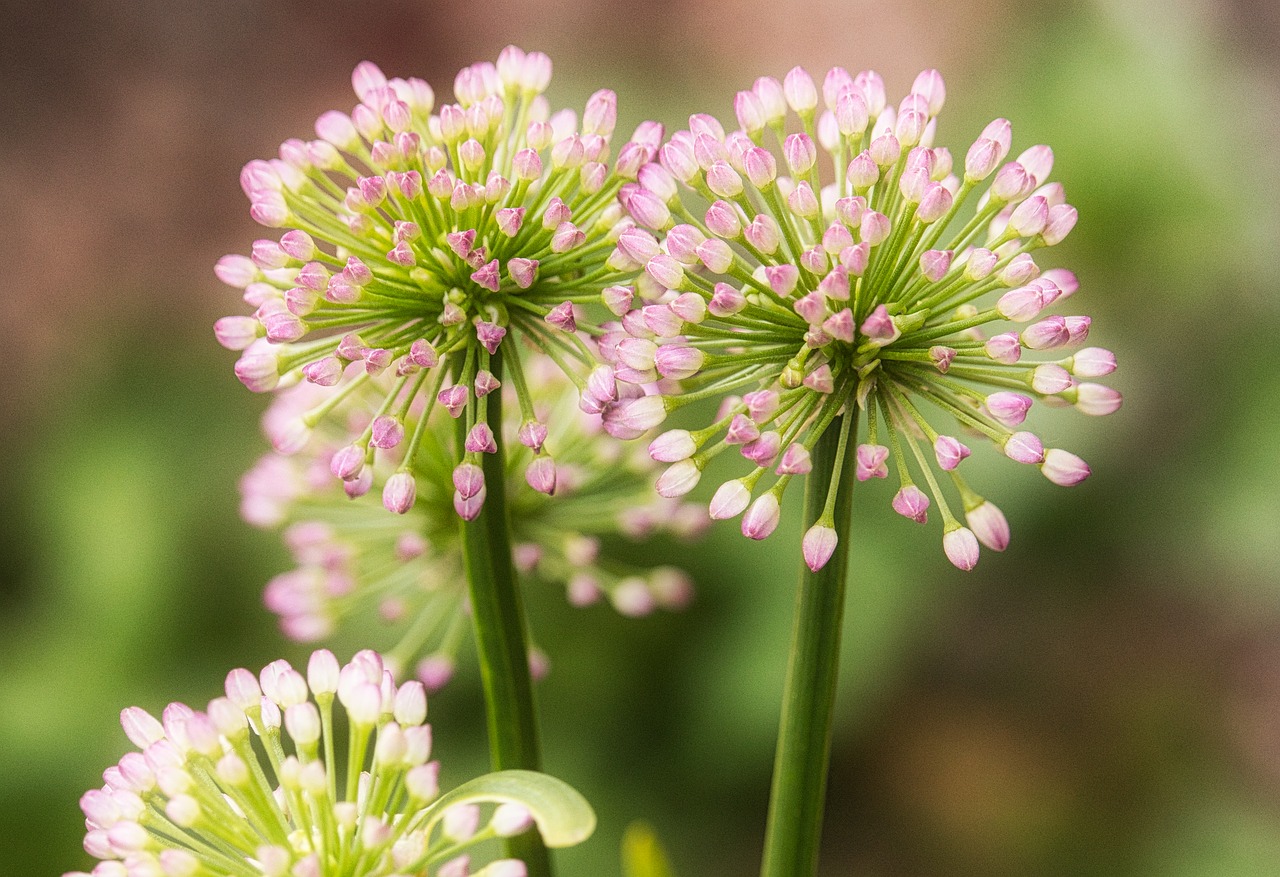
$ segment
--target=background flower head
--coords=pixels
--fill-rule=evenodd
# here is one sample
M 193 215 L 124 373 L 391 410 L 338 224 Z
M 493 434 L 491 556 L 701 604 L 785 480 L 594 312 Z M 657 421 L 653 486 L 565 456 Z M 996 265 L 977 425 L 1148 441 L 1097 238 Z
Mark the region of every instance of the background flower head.
M 704 398 L 723 399 L 716 422 L 700 430 L 668 430 L 649 447 L 655 459 L 672 464 L 658 484 L 663 495 L 680 496 L 695 487 L 708 460 L 732 448 L 753 465 L 748 474 L 720 485 L 709 505 L 712 518 L 742 517 L 744 535 L 764 539 L 778 526 L 780 497 L 792 479 L 810 472 L 812 447 L 842 412 L 865 415 L 866 441 L 854 432 L 855 416 L 841 419 L 840 460 L 855 455 L 857 480 L 894 475 L 900 483 L 893 509 L 922 524 L 933 506 L 942 518 L 944 551 L 956 566 L 969 570 L 977 562 L 979 542 L 1002 551 L 1010 538 L 1003 514 L 969 486 L 958 471 L 973 439 L 986 440 L 1011 460 L 1036 465 L 1055 484 L 1074 485 L 1088 476 L 1088 465 L 1067 451 L 1047 447 L 1022 425 L 1033 402 L 1074 406 L 1087 415 L 1109 414 L 1121 406 L 1118 392 L 1092 381 L 1116 368 L 1110 351 L 1084 345 L 1092 325 L 1088 316 L 1048 316 L 1046 310 L 1077 292 L 1076 276 L 1064 269 L 1040 269 L 1031 252 L 1061 242 L 1076 224 L 1076 211 L 1050 176 L 1054 156 L 1047 146 L 1033 146 L 1009 161 L 1013 129 L 1003 118 L 989 123 L 959 161 L 933 141 L 946 90 L 938 71 L 924 70 L 895 108 L 878 74 L 832 68 L 819 83 L 797 66 L 781 81 L 763 76 L 734 99 L 738 129 L 728 132 L 711 116 L 695 115 L 619 195 L 640 227 L 623 231 L 617 247 L 645 264 L 638 288 L 643 300 L 600 345 L 618 382 L 653 386 L 656 392 L 610 402 L 605 427 L 625 438 L 661 423 L 671 410 Z M 830 519 L 836 492 L 850 487 L 835 479 L 824 511 L 803 540 L 805 559 L 813 569 L 825 564 L 839 539 Z M 958 494 L 968 526 L 962 525 L 945 496 Z M 698 196 L 695 210 L 682 199 L 681 191 Z
M 708 522 L 702 506 L 654 496 L 651 487 L 658 466 L 638 449 L 614 441 L 602 433 L 599 416 L 578 411 L 575 386 L 545 359 L 531 358 L 529 366 L 539 419 L 550 426 L 537 440 L 559 449 L 557 459 L 518 444 L 509 456 L 507 485 L 485 486 L 477 465 L 454 465 L 437 429 L 429 427 L 412 458 L 399 446 L 364 464 L 344 482 L 332 474 L 347 452 L 348 431 L 376 421 L 382 395 L 373 383 L 347 397 L 338 416 L 319 427 L 299 454 L 266 454 L 241 481 L 242 513 L 249 522 L 262 527 L 283 526 L 284 540 L 298 566 L 274 578 L 267 586 L 266 601 L 290 637 L 309 642 L 328 637 L 344 622 L 376 616 L 397 632 L 395 644 L 386 650 L 399 670 L 415 671 L 432 688 L 446 680 L 469 629 L 458 519 L 472 515 L 488 489 L 507 489 L 517 567 L 524 581 L 561 587 L 571 603 L 582 607 L 605 599 L 629 617 L 685 605 L 692 595 L 688 576 L 671 566 L 642 567 L 612 555 L 608 542 L 621 535 L 637 540 L 664 533 L 684 537 L 696 536 Z M 281 393 L 263 421 L 270 436 L 288 427 L 297 409 L 311 404 L 317 388 L 301 385 Z M 395 515 L 385 508 L 401 477 L 410 477 L 416 501 Z M 448 419 L 439 411 L 422 405 L 409 411 L 405 426 L 416 433 L 420 419 Z M 519 413 L 515 392 L 503 395 L 509 414 Z M 512 434 L 530 432 L 515 417 L 507 417 Z

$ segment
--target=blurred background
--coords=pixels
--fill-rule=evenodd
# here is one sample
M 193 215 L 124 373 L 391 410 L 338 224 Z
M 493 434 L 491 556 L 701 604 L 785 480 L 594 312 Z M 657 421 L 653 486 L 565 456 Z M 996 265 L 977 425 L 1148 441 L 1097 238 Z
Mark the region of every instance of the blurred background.
M 302 135 L 323 109 L 350 107 L 349 70 L 366 57 L 393 75 L 422 75 L 446 98 L 456 69 L 515 43 L 553 56 L 552 106 L 576 106 L 605 84 L 619 92 L 623 134 L 647 113 L 675 129 L 695 110 L 732 120 L 733 92 L 794 65 L 879 69 L 896 103 L 922 67 L 941 68 L 949 90 L 937 141 L 960 155 L 991 117 L 1013 120 L 1016 149 L 1049 142 L 1080 226 L 1046 261 L 1076 270 L 1096 342 L 1119 352 L 1125 407 L 1110 419 L 1054 418 L 1044 432 L 1092 462 L 1094 478 L 1066 492 L 1027 470 L 976 454 L 971 481 L 999 502 L 1014 526 L 1013 546 L 964 576 L 948 566 L 935 539 L 891 514 L 887 485 L 860 486 L 823 863 L 823 875 L 1277 875 L 1280 867 L 1280 369 L 1276 369 L 1280 12 L 1260 0 L 958 2 L 582 0 L 570 14 L 556 2 L 262 0 L 9 3 L 0 6 L 0 312 L 6 363 L 0 385 L 0 775 L 0 874 L 25 876 L 87 867 L 77 799 L 128 746 L 116 719 L 122 706 L 211 699 L 228 669 L 308 653 L 282 640 L 258 596 L 266 579 L 290 565 L 278 540 L 239 521 L 235 481 L 265 447 L 256 424 L 264 402 L 240 387 L 210 325 L 243 305 L 212 276 L 213 261 L 259 237 L 236 179 L 242 164 Z M 798 549 L 798 527 L 751 545 L 726 524 L 686 558 L 699 592 L 689 611 L 626 621 L 607 608 L 571 610 L 557 594 L 538 594 L 531 611 L 554 668 L 540 688 L 548 769 L 586 792 L 602 817 L 594 839 L 561 857 L 563 874 L 616 875 L 618 839 L 634 817 L 654 824 L 683 876 L 754 874 L 759 857 Z M 473 671 L 466 671 L 431 703 L 446 780 L 459 782 L 484 763 L 482 714 Z

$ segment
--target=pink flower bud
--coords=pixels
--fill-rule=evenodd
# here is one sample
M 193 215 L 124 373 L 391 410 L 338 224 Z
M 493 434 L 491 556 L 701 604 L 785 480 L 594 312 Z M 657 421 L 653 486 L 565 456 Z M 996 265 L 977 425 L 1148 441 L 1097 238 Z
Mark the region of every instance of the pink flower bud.
M 958 526 L 944 533 L 943 540 L 944 552 L 951 563 L 962 571 L 972 570 L 976 565 L 979 558 L 980 549 L 978 541 L 974 533 L 967 528 Z
M 945 471 L 954 470 L 962 460 L 971 455 L 970 449 L 953 437 L 940 435 L 935 439 L 934 446 L 935 454 L 939 467 Z
M 787 104 L 798 114 L 811 114 L 817 105 L 818 97 L 815 85 L 809 74 L 802 68 L 797 66 L 788 72 L 784 78 L 783 91 Z
M 667 468 L 658 479 L 655 486 L 656 491 L 663 497 L 672 498 L 683 496 L 690 492 L 699 482 L 701 475 L 701 469 L 692 459 L 685 459 L 676 462 Z
M 743 518 L 741 527 L 743 535 L 754 540 L 762 540 L 768 537 L 776 528 L 780 519 L 780 509 L 778 500 L 774 492 L 766 492 L 757 498 L 748 509 Z
M 1032 373 L 1032 388 L 1038 393 L 1045 395 L 1055 395 L 1071 389 L 1076 383 L 1074 378 L 1063 368 L 1055 364 L 1047 363 L 1035 367 Z
M 1079 457 L 1069 452 L 1059 449 L 1049 449 L 1044 455 L 1044 460 L 1040 467 L 1043 475 L 1053 483 L 1062 486 L 1075 486 L 1087 478 L 1091 472 L 1090 467 Z
M 871 478 L 887 478 L 888 471 L 886 463 L 889 455 L 889 448 L 882 445 L 862 444 L 856 448 L 856 457 L 855 476 L 858 481 L 865 481 Z
M 1010 540 L 1010 530 L 1006 518 L 997 506 L 986 500 L 966 513 L 966 521 L 980 543 L 993 551 L 1005 551 Z
M 1080 412 L 1093 416 L 1103 416 L 1113 413 L 1121 407 L 1123 401 L 1120 392 L 1100 384 L 1086 382 L 1080 384 L 1076 387 L 1077 395 L 1074 405 Z
M 992 337 L 985 342 L 984 347 L 985 354 L 994 361 L 1006 364 L 1013 364 L 1019 361 L 1021 354 L 1021 344 L 1019 334 L 1015 332 L 1007 332 Z
M 920 489 L 913 485 L 906 485 L 897 492 L 892 501 L 892 507 L 899 514 L 921 524 L 927 522 L 927 510 L 930 504 L 930 500 Z
M 540 455 L 535 457 L 526 469 L 525 475 L 526 481 L 533 490 L 549 496 L 555 493 L 557 474 L 556 467 L 552 458 L 546 455 Z
M 1033 403 L 1032 398 L 1023 394 L 1001 391 L 987 395 L 985 402 L 986 408 L 994 420 L 1007 427 L 1013 427 L 1021 424 L 1025 419 L 1027 413 Z
M 664 345 L 657 350 L 654 359 L 655 367 L 660 374 L 667 378 L 675 380 L 681 380 L 691 377 L 701 369 L 705 360 L 705 354 L 699 349 L 674 345 Z
M 1015 461 L 1026 464 L 1039 464 L 1045 460 L 1045 451 L 1039 438 L 1032 433 L 1024 431 L 1011 433 L 1005 440 L 1002 449 L 1006 456 Z
M 1021 344 L 1030 350 L 1045 350 L 1058 348 L 1067 345 L 1071 339 L 1064 317 L 1059 316 L 1052 316 L 1028 326 L 1021 334 Z
M 812 469 L 811 456 L 807 448 L 798 443 L 792 443 L 783 453 L 782 457 L 775 471 L 779 475 L 801 475 L 808 474 Z
M 833 528 L 820 524 L 815 524 L 806 533 L 802 542 L 802 552 L 805 563 L 812 571 L 816 572 L 824 567 L 833 554 L 838 542 L 838 535 Z
M 1102 348 L 1092 347 L 1080 350 L 1069 359 L 1067 367 L 1072 374 L 1078 377 L 1100 377 L 1113 373 L 1116 367 L 1116 358 L 1112 352 Z

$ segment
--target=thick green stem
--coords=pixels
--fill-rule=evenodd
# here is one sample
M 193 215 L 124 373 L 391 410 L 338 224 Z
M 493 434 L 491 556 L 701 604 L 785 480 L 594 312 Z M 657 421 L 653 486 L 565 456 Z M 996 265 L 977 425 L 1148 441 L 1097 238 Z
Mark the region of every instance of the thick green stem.
M 483 509 L 473 521 L 462 523 L 461 528 L 474 631 L 485 699 L 492 770 L 514 769 L 540 770 L 540 747 L 529 666 L 524 612 L 515 573 L 505 491 L 506 478 L 500 391 L 486 396 L 487 420 L 497 442 L 497 453 L 485 454 L 482 462 L 487 493 Z M 536 829 L 507 841 L 508 855 L 525 860 L 530 877 L 551 877 L 550 857 Z M 493 355 L 489 370 L 501 380 L 501 354 Z M 465 418 L 459 428 L 465 431 Z
M 838 419 L 827 428 L 813 450 L 813 469 L 806 479 L 805 523 L 811 523 L 822 515 L 832 478 L 839 479 L 840 487 L 834 509 L 834 527 L 840 539 L 829 563 L 816 573 L 803 565 L 797 597 L 774 766 L 761 877 L 811 877 L 816 873 L 825 800 L 848 563 L 853 453 L 845 453 L 840 472 L 834 472 L 842 425 Z M 855 411 L 842 416 L 857 417 Z

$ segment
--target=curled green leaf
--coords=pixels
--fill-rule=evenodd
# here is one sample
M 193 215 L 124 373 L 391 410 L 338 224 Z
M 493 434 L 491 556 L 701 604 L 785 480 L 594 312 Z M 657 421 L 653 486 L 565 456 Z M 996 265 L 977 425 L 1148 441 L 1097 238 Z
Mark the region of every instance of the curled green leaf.
M 573 846 L 587 839 L 595 829 L 596 817 L 592 807 L 582 795 L 563 781 L 542 773 L 524 770 L 507 770 L 484 775 L 466 782 L 440 797 L 431 807 L 431 815 L 426 825 L 428 835 L 451 806 L 470 803 L 513 803 L 525 807 L 531 815 L 547 847 L 558 848 Z

